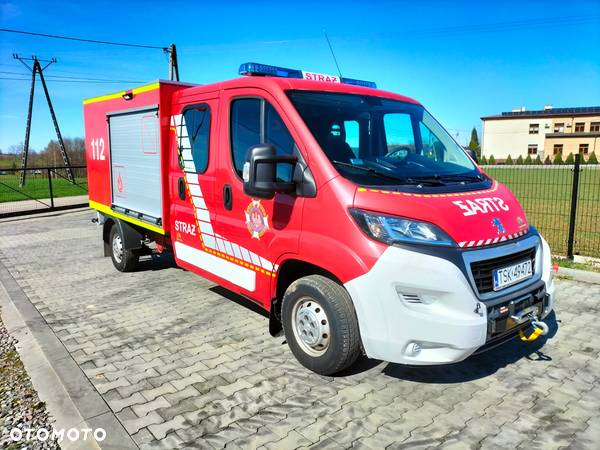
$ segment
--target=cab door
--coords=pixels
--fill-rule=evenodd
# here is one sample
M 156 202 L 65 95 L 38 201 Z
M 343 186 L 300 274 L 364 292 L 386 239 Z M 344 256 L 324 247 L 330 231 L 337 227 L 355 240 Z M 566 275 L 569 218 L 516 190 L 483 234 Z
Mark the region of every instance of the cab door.
M 283 255 L 297 253 L 300 233 L 303 199 L 294 195 L 276 194 L 273 199 L 260 199 L 247 196 L 243 189 L 242 172 L 248 148 L 254 145 L 264 143 L 273 144 L 279 154 L 295 154 L 300 157 L 299 142 L 288 118 L 272 96 L 263 90 L 245 88 L 224 91 L 221 98 L 221 124 L 219 132 L 221 147 L 215 196 L 217 205 L 216 250 L 226 258 L 232 258 L 239 264 L 253 272 L 255 283 L 254 290 L 246 289 L 244 293 L 259 301 L 268 309 L 270 305 L 272 282 L 276 275 L 278 259 Z M 291 181 L 293 169 L 288 165 L 281 165 L 276 173 L 282 181 Z
M 213 233 L 213 225 L 216 218 L 216 209 L 214 190 L 218 160 L 218 139 L 215 138 L 218 131 L 218 125 L 215 119 L 218 109 L 218 99 L 213 97 L 199 97 L 184 105 L 174 106 L 174 111 L 181 111 L 171 117 L 170 131 L 171 135 L 171 150 L 169 178 L 169 187 L 171 203 L 171 238 L 176 260 L 179 265 L 216 281 L 214 272 L 211 268 L 213 264 L 212 258 L 202 238 L 203 233 Z

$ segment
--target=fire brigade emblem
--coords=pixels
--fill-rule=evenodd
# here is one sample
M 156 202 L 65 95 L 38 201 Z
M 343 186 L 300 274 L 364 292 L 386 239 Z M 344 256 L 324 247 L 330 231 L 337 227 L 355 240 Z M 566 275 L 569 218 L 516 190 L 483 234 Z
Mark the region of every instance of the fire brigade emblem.
M 263 206 L 261 205 L 260 200 L 253 200 L 248 206 L 245 211 L 246 224 L 252 238 L 260 239 L 269 229 L 268 222 L 268 216 Z
M 124 188 L 124 185 L 121 174 L 118 175 L 117 183 L 117 187 L 119 192 L 123 192 Z
M 496 227 L 497 229 L 497 234 L 500 235 L 506 232 L 506 231 L 502 223 L 499 218 L 494 218 L 492 221 L 492 225 Z

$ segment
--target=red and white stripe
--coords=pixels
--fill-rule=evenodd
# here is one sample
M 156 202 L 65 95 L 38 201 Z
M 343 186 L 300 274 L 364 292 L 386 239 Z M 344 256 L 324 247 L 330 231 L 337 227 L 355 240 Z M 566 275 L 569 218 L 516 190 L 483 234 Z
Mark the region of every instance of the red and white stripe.
M 503 242 L 514 239 L 523 235 L 528 231 L 524 230 L 516 233 L 500 236 L 494 238 L 490 238 L 486 240 L 482 240 L 474 241 L 476 240 L 468 241 L 463 241 L 458 243 L 459 247 L 464 248 L 480 247 L 495 244 L 499 242 Z

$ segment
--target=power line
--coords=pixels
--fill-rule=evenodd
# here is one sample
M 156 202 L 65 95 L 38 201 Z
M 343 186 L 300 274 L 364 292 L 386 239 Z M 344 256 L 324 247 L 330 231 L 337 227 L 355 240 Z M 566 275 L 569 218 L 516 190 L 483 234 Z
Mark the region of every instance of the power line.
M 155 46 L 139 44 L 128 43 L 109 41 L 98 40 L 83 38 L 69 36 L 49 34 L 33 32 L 22 30 L 9 29 L 5 29 L 1 28 L 0 31 L 5 32 L 44 37 L 50 38 L 67 40 L 85 42 L 90 43 L 110 45 L 141 48 L 156 49 L 168 51 L 168 47 Z
M 71 83 L 79 83 L 102 84 L 107 84 L 128 83 L 144 83 L 141 81 L 113 81 L 109 80 L 103 81 L 75 80 L 50 79 L 48 81 L 54 82 Z M 30 81 L 30 79 L 24 78 L 0 77 L 0 80 L 13 81 Z
M 113 82 L 134 83 L 138 83 L 141 81 L 127 80 L 120 80 L 101 78 L 76 77 L 60 75 L 48 75 L 44 77 L 47 79 L 69 79 L 83 81 L 108 81 Z M 0 74 L 19 75 L 27 75 L 26 73 L 20 72 L 4 71 L 0 71 Z

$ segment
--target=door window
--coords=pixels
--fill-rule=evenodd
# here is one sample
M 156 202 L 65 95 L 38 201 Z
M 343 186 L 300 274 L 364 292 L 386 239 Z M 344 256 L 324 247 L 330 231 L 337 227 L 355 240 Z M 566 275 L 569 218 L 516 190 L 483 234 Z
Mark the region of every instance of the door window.
M 246 98 L 233 100 L 231 108 L 231 139 L 233 166 L 240 177 L 248 150 L 252 145 L 263 144 L 274 144 L 277 154 L 292 155 L 295 150 L 295 143 L 285 124 L 273 106 L 264 100 L 255 98 Z M 288 164 L 278 164 L 277 169 L 277 177 L 279 181 L 292 181 L 292 166 Z
M 261 129 L 260 122 L 261 100 L 254 98 L 247 98 L 243 99 L 233 100 L 231 108 L 231 137 L 232 155 L 234 167 L 237 173 L 241 176 L 244 163 L 248 148 L 261 142 Z
M 208 105 L 199 105 L 192 108 L 188 109 L 183 113 L 184 117 L 187 134 L 191 147 L 192 156 L 196 170 L 199 174 L 206 170 L 208 163 L 209 140 L 210 128 L 210 110 Z

